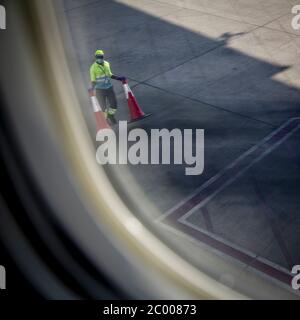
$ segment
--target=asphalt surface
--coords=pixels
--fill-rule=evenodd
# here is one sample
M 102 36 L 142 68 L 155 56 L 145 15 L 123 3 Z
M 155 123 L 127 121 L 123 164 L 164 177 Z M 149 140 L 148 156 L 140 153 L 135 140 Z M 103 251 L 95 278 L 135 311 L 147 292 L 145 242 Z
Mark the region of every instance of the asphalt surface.
M 115 74 L 126 76 L 143 110 L 154 115 L 134 125 L 148 131 L 155 128 L 205 129 L 205 169 L 201 176 L 185 176 L 184 171 L 185 165 L 152 165 L 126 166 L 143 192 L 158 209 L 153 219 L 161 218 L 160 222 L 180 236 L 176 241 L 179 246 L 187 242 L 195 261 L 204 264 L 197 250 L 204 247 L 208 254 L 217 253 L 232 263 L 235 269 L 235 286 L 239 274 L 247 273 L 248 277 L 244 284 L 256 282 L 250 277 L 257 273 L 270 281 L 270 290 L 263 297 L 276 291 L 277 286 L 290 292 L 289 279 L 291 267 L 300 263 L 300 199 L 300 150 L 299 146 L 300 130 L 300 32 L 291 28 L 291 8 L 298 1 L 286 0 L 272 0 L 238 1 L 222 0 L 213 1 L 201 0 L 124 0 L 120 1 L 98 0 L 65 0 L 64 8 L 84 83 L 89 86 L 89 67 L 93 60 L 93 52 L 99 48 L 104 50 Z M 129 117 L 126 101 L 120 83 L 114 83 L 119 103 L 118 120 L 125 120 Z M 83 106 L 89 127 L 96 130 L 91 108 Z

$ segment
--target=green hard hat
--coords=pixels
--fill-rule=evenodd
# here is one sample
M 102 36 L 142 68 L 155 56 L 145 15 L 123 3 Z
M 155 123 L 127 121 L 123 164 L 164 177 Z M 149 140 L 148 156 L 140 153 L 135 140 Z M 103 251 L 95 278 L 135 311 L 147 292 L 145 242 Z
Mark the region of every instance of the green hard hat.
M 104 55 L 104 51 L 102 50 L 96 50 L 95 55 L 95 56 Z

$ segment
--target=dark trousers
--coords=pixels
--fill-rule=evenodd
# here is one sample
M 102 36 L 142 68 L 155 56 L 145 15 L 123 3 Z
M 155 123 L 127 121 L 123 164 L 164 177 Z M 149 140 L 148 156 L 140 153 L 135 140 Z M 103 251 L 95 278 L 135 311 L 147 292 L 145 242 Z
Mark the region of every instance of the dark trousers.
M 108 108 L 107 102 L 109 103 L 109 107 L 112 108 L 116 109 L 118 108 L 116 96 L 114 90 L 112 86 L 111 88 L 107 89 L 96 89 L 96 96 L 103 111 L 107 110 Z

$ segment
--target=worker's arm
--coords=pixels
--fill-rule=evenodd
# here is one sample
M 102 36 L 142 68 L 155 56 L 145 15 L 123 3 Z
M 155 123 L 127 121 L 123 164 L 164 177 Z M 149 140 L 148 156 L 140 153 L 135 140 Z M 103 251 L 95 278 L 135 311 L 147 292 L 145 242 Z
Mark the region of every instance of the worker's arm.
M 115 80 L 122 81 L 122 82 L 126 80 L 126 77 L 122 76 L 117 76 L 112 74 L 111 77 L 111 78 Z

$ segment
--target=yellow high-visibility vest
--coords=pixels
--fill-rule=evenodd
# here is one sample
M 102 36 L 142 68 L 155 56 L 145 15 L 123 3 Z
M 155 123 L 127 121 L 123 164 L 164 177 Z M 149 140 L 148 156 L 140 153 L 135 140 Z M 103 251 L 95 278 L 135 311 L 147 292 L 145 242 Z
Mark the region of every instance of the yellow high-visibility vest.
M 112 73 L 111 71 L 109 62 L 105 61 L 103 65 L 100 65 L 96 62 L 91 65 L 90 70 L 90 76 L 91 82 L 96 82 L 95 89 L 107 89 L 111 87 L 112 87 L 111 79 Z

